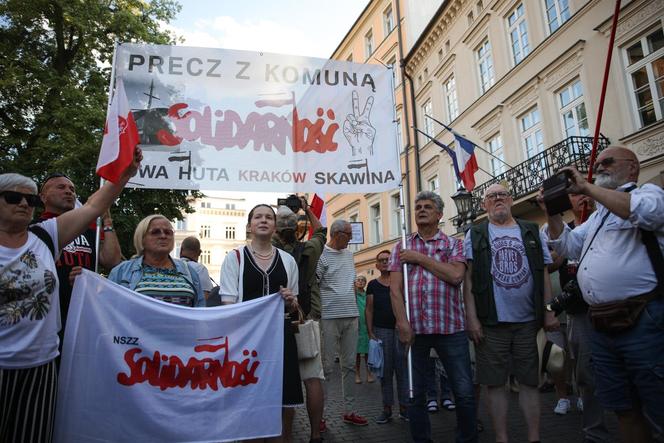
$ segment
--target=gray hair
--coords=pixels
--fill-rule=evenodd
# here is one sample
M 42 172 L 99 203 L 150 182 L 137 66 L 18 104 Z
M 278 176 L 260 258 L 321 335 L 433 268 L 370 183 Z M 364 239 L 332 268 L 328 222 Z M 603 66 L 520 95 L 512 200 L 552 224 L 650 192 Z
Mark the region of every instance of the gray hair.
M 349 222 L 343 219 L 337 219 L 331 224 L 330 229 L 330 235 L 331 237 L 338 232 L 343 231 L 345 228 L 349 223 Z
M 0 191 L 14 190 L 17 188 L 22 187 L 30 189 L 34 194 L 37 194 L 38 190 L 36 183 L 30 178 L 17 173 L 6 173 L 4 174 L 0 174 Z
M 285 206 L 279 206 L 277 211 L 276 226 L 276 230 L 279 231 L 290 229 L 295 230 L 297 227 L 297 215 L 291 210 Z
M 433 202 L 437 208 L 438 212 L 443 213 L 444 205 L 443 201 L 439 195 L 431 191 L 421 191 L 416 195 L 415 199 L 415 203 L 424 200 L 429 200 Z

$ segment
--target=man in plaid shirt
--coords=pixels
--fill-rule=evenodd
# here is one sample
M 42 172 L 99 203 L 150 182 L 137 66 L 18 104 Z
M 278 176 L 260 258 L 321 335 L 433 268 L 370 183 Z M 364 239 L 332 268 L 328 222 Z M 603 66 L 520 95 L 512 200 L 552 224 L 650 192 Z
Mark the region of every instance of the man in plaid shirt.
M 463 298 L 460 286 L 466 270 L 466 266 L 462 242 L 444 234 L 437 226 L 443 215 L 443 202 L 439 195 L 429 191 L 422 191 L 415 198 L 415 209 L 417 232 L 407 237 L 405 250 L 399 242 L 393 249 L 389 263 L 392 304 L 396 319 L 400 341 L 411 346 L 414 396 L 409 412 L 411 435 L 415 442 L 432 442 L 430 425 L 426 404 L 426 371 L 431 347 L 436 350 L 447 372 L 456 401 L 457 427 L 457 442 L 477 442 L 476 413 L 468 341 L 465 329 L 465 314 Z M 407 263 L 410 322 L 406 316 L 403 291 L 403 263 Z

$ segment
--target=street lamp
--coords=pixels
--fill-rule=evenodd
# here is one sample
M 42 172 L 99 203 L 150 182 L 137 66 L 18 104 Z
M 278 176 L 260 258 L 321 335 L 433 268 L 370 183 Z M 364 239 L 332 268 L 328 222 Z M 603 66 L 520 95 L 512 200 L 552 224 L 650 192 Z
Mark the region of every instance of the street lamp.
M 468 192 L 463 186 L 460 186 L 456 193 L 451 197 L 457 208 L 458 217 L 457 222 L 457 227 L 464 232 L 470 227 L 475 216 L 472 201 L 473 198 L 472 193 Z

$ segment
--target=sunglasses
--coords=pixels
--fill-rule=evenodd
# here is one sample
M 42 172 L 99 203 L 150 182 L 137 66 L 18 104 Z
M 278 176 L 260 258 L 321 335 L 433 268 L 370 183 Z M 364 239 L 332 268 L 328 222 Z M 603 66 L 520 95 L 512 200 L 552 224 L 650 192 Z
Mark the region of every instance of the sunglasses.
M 19 192 L 13 191 L 2 191 L 0 194 L 3 196 L 6 203 L 15 205 L 20 204 L 24 198 L 30 207 L 36 207 L 42 204 L 42 202 L 39 196 L 34 194 L 27 194 Z
M 627 158 L 620 158 L 608 157 L 600 161 L 596 161 L 593 165 L 593 173 L 596 173 L 600 165 L 605 168 L 614 164 L 615 162 L 620 161 L 634 161 L 633 159 Z
M 168 237 L 173 236 L 174 234 L 174 230 L 169 228 L 162 229 L 160 228 L 153 228 L 148 231 L 149 234 L 153 236 L 159 236 L 163 234 L 164 235 Z

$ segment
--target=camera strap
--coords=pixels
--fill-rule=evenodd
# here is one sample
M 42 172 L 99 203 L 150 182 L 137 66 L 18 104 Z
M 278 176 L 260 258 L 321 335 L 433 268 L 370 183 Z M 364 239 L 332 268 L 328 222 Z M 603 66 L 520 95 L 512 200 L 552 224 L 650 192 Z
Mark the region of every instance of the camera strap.
M 611 212 L 607 210 L 607 212 L 603 217 L 598 227 L 594 233 L 585 251 L 581 257 L 576 267 L 580 267 L 580 265 L 583 260 L 590 249 L 590 247 L 593 243 L 597 235 L 601 229 Z

